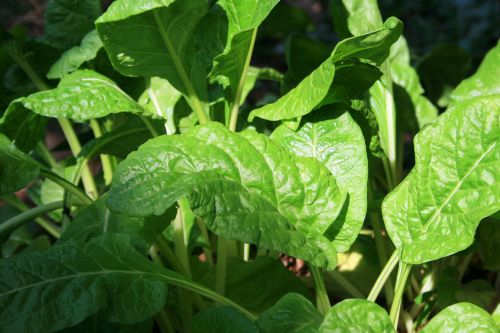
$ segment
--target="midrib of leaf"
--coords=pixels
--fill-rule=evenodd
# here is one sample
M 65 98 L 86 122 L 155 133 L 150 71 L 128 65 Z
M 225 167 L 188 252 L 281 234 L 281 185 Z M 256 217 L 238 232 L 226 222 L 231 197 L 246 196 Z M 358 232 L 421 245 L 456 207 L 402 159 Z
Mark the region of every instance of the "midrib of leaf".
M 153 10 L 153 14 L 165 47 L 167 48 L 167 50 L 171 57 L 175 67 L 188 93 L 188 99 L 190 99 L 192 103 L 199 120 L 200 124 L 206 124 L 209 120 L 204 111 L 198 96 L 190 80 L 187 75 L 186 71 L 179 57 L 174 48 L 162 23 L 157 10 Z
M 246 79 L 255 43 L 257 31 L 257 27 L 252 30 L 252 35 L 249 47 L 245 61 L 242 73 L 239 81 L 237 90 L 234 98 L 233 105 L 231 113 L 229 129 L 232 131 L 236 131 L 236 127 L 239 110 L 240 101 L 242 93 Z
M 489 146 L 489 147 L 476 161 L 468 170 L 464 176 L 456 185 L 449 194 L 443 202 L 434 213 L 429 220 L 423 227 L 423 231 L 427 232 L 430 226 L 435 223 L 442 210 L 449 202 L 458 191 L 463 183 L 474 170 L 478 167 L 481 162 L 492 149 L 496 146 L 496 142 Z
M 29 284 L 19 288 L 12 289 L 6 292 L 0 294 L 0 298 L 15 293 L 20 292 L 27 289 L 39 287 L 49 284 L 82 277 L 89 277 L 115 274 L 126 275 L 137 275 L 137 279 L 146 276 L 155 277 L 165 281 L 170 284 L 198 293 L 213 300 L 233 306 L 249 317 L 250 319 L 255 320 L 255 316 L 247 310 L 243 308 L 238 304 L 224 297 L 207 288 L 189 280 L 175 277 L 176 276 L 165 274 L 134 270 L 126 271 L 128 270 L 112 270 L 102 269 L 104 270 L 81 273 L 78 273 L 50 279 L 44 280 L 40 282 Z

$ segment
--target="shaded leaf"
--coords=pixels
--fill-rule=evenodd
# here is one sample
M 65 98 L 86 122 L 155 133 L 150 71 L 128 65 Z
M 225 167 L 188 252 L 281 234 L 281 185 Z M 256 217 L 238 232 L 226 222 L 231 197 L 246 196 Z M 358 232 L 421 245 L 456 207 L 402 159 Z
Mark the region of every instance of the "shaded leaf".
M 259 331 L 255 324 L 233 307 L 227 306 L 218 306 L 218 307 L 206 309 L 198 313 L 192 318 L 191 329 L 191 333 L 230 333 L 234 332 L 245 333 L 259 333 Z
M 301 295 L 294 293 L 289 293 L 284 296 L 274 305 L 259 316 L 256 323 L 259 328 L 261 333 L 316 333 L 323 319 L 321 315 L 311 303 L 311 302 Z
M 7 137 L 0 133 L 0 195 L 11 193 L 19 190 L 28 184 L 32 180 L 38 176 L 39 172 L 39 168 L 36 162 L 27 155 L 20 151 Z

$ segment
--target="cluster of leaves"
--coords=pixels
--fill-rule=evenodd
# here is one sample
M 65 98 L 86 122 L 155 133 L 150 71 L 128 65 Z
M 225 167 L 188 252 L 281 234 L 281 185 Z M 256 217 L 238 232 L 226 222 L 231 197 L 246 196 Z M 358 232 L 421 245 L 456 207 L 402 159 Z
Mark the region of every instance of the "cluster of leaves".
M 445 112 L 439 116 L 435 98 L 427 99 L 416 70 L 410 64 L 409 49 L 403 35 L 403 23 L 393 16 L 383 22 L 376 1 L 329 1 L 335 30 L 340 39 L 333 47 L 303 35 L 290 35 L 286 44 L 287 73 L 250 65 L 259 27 L 270 18 L 291 13 L 276 0 L 115 0 L 103 14 L 98 0 L 48 2 L 44 39 L 31 41 L 18 30 L 2 33 L 1 73 L 14 83 L 1 100 L 7 105 L 0 119 L 0 194 L 4 203 L 0 231 L 3 258 L 0 262 L 0 327 L 2 332 L 152 332 L 372 332 L 446 332 L 498 332 L 498 310 L 492 281 L 499 276 L 498 248 L 500 195 L 500 43 L 488 53 L 476 73 L 459 84 L 447 97 Z M 43 140 L 49 119 L 57 120 L 67 141 L 50 150 Z M 287 271 L 278 258 L 283 255 L 305 261 L 308 271 L 299 277 Z M 405 138 L 414 137 L 415 165 L 404 178 Z M 257 101 L 248 97 L 266 85 L 262 81 L 278 82 L 281 96 L 266 95 Z M 479 253 L 481 267 L 490 271 L 485 278 L 462 282 L 476 264 Z M 13 193 L 24 189 L 36 207 L 30 208 Z M 32 220 L 46 231 L 32 238 L 28 229 Z M 53 154 L 69 148 L 72 156 L 58 161 Z M 390 274 L 399 263 L 397 277 Z

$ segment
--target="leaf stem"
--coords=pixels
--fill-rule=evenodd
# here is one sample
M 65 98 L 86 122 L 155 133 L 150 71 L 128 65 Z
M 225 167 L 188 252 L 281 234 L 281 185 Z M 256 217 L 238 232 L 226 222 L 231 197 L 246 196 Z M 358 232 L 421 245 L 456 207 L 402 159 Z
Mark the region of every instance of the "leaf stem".
M 40 141 L 37 146 L 37 153 L 47 162 L 50 167 L 55 167 L 57 164 L 56 160 L 54 158 L 51 154 L 47 146 L 41 141 Z
M 399 316 L 401 308 L 402 302 L 402 298 L 405 288 L 405 287 L 412 265 L 400 262 L 394 295 L 394 299 L 391 307 L 390 314 L 390 318 L 393 325 L 396 330 L 397 330 Z
M 140 116 L 141 119 L 144 123 L 150 132 L 153 137 L 156 137 L 160 135 L 157 131 L 153 126 L 149 119 L 143 116 Z
M 247 74 L 253 52 L 254 47 L 257 33 L 257 28 L 252 29 L 252 34 L 251 38 L 248 52 L 245 61 L 243 69 L 234 98 L 230 115 L 229 128 L 232 132 L 236 130 L 237 122 L 239 111 L 239 105 L 240 107 L 242 93 L 246 79 Z
M 225 293 L 225 278 L 226 274 L 227 254 L 227 241 L 220 235 L 217 240 L 217 253 L 216 270 L 215 291 L 223 296 Z
M 76 197 L 82 204 L 87 205 L 91 204 L 93 202 L 92 199 L 82 192 L 82 190 L 70 182 L 47 169 L 41 169 L 40 174 L 45 177 L 51 180 L 55 183 L 62 187 Z
M 38 206 L 34 208 L 25 211 L 15 216 L 0 224 L 0 239 L 6 239 L 10 233 L 25 223 L 44 214 L 52 211 L 58 209 L 63 208 L 64 204 L 63 201 L 58 201 L 47 204 Z M 60 238 L 60 232 L 52 227 L 53 232 Z
M 347 279 L 339 272 L 336 270 L 334 270 L 327 273 L 336 283 L 346 291 L 353 297 L 362 299 L 366 297 L 360 290 Z
M 382 289 L 386 282 L 389 278 L 396 265 L 399 261 L 399 253 L 396 249 L 393 253 L 382 270 L 372 288 L 369 295 L 368 294 L 367 300 L 375 302 Z
M 105 183 L 105 185 L 109 185 L 111 182 L 112 177 L 113 173 L 113 169 L 110 156 L 105 154 L 101 154 L 100 156 L 103 172 Z M 100 126 L 97 120 L 95 119 L 91 119 L 90 122 L 90 126 L 94 134 L 94 138 L 98 138 L 102 136 L 102 131 Z
M 200 100 L 194 88 L 178 55 L 175 50 L 165 29 L 162 23 L 157 10 L 153 10 L 153 14 L 157 25 L 158 25 L 160 34 L 164 43 L 164 44 L 168 51 L 180 77 L 187 92 L 187 100 L 191 103 L 189 103 L 195 112 L 201 125 L 210 121 L 206 114 L 204 110 Z
M 316 294 L 316 303 L 318 311 L 323 315 L 327 314 L 331 307 L 330 301 L 328 295 L 324 282 L 321 270 L 313 265 L 309 264 L 308 266 L 313 278 Z

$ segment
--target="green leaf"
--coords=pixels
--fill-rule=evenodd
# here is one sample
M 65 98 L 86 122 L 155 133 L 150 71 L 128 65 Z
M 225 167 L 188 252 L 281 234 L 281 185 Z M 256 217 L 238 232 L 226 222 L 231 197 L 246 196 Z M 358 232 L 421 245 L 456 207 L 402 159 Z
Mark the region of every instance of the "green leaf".
M 311 303 L 302 295 L 294 293 L 289 293 L 284 296 L 272 307 L 260 315 L 256 323 L 259 328 L 261 333 L 317 333 L 323 319 L 321 315 Z
M 94 27 L 94 22 L 101 12 L 101 0 L 49 0 L 45 13 L 45 37 L 51 44 L 64 49 L 78 44 L 87 32 L 91 31 Z
M 380 29 L 383 25 L 383 21 L 378 7 L 377 0 L 352 0 L 348 1 L 342 0 L 330 0 L 330 11 L 332 15 L 334 28 L 339 37 L 343 39 L 348 37 L 361 35 L 373 31 Z
M 400 35 L 402 30 L 402 24 L 397 18 L 389 18 L 386 22 L 383 29 L 361 36 L 346 39 L 338 43 L 328 59 L 325 60 L 318 68 L 313 71 L 295 87 L 277 101 L 255 110 L 251 112 L 248 119 L 251 121 L 256 117 L 274 121 L 299 117 L 308 114 L 321 104 L 327 95 L 333 82 L 338 64 L 343 61 L 353 59 L 359 59 L 379 65 L 386 59 L 389 54 L 390 47 L 397 39 Z
M 458 333 L 475 332 L 494 333 L 498 332 L 498 327 L 489 313 L 478 307 L 472 304 L 463 302 L 465 303 L 458 303 L 443 310 L 437 315 L 422 329 L 421 333 L 430 333 L 451 332 Z
M 38 176 L 39 172 L 39 168 L 36 162 L 17 148 L 7 137 L 0 133 L 0 195 L 16 192 L 25 186 L 32 180 Z
M 275 258 L 261 256 L 250 262 L 245 262 L 235 258 L 228 260 L 225 284 L 225 296 L 239 304 L 244 304 L 247 309 L 259 313 L 269 308 L 283 296 L 288 293 L 293 292 L 307 296 L 309 292 L 304 283 L 291 272 L 286 269 L 280 261 Z M 203 278 L 201 282 L 209 287 L 215 285 L 215 271 L 212 270 L 208 275 Z
M 46 76 L 50 79 L 59 79 L 65 75 L 76 70 L 86 62 L 95 59 L 99 50 L 103 47 L 102 43 L 96 30 L 92 30 L 83 38 L 80 46 L 76 46 L 64 52 L 61 56 L 51 67 Z
M 127 235 L 140 246 L 144 243 L 151 245 L 154 241 L 156 236 L 164 230 L 175 217 L 174 209 L 170 211 L 166 215 L 146 219 L 140 218 L 135 218 L 111 212 L 107 209 L 106 205 L 107 195 L 105 194 L 88 206 L 83 209 L 66 228 L 57 243 L 60 243 L 72 241 L 87 242 L 101 235 L 109 233 L 117 233 Z
M 147 0 L 133 1 L 120 0 L 114 2 L 102 16 L 96 21 L 97 30 L 114 67 L 122 74 L 127 76 L 160 77 L 167 79 L 175 88 L 189 98 L 193 107 L 196 102 L 195 97 L 203 102 L 208 101 L 207 84 L 207 76 L 212 65 L 213 57 L 222 52 L 224 46 L 220 41 L 226 39 L 227 29 L 227 20 L 216 10 L 209 12 L 207 0 L 183 0 L 151 1 Z
M 415 167 L 401 184 L 386 197 L 382 205 L 382 210 L 386 227 L 393 242 L 400 251 L 402 260 L 407 263 L 416 264 L 438 259 L 452 254 L 464 249 L 473 242 L 475 230 L 481 219 L 494 213 L 500 209 L 500 188 L 499 184 L 500 166 L 500 148 L 497 144 L 500 139 L 500 100 L 498 96 L 476 98 L 450 108 L 434 122 L 423 129 L 415 138 Z
M 233 307 L 227 306 L 218 306 L 218 307 L 206 309 L 198 313 L 192 318 L 191 329 L 191 333 L 229 333 L 233 332 L 246 333 L 259 333 L 259 331 L 255 324 Z
M 22 97 L 12 102 L 9 106 L 8 113 L 10 108 L 18 108 L 20 103 L 26 108 L 42 116 L 60 118 L 68 118 L 77 121 L 84 121 L 90 119 L 103 117 L 113 113 L 125 112 L 142 113 L 142 108 L 129 96 L 124 92 L 111 80 L 91 70 L 78 70 L 64 77 L 60 82 L 57 88 L 32 94 L 27 97 Z
M 153 320 L 151 319 L 139 323 L 129 324 L 114 323 L 108 322 L 103 319 L 101 315 L 97 314 L 89 317 L 75 326 L 67 328 L 57 332 L 60 333 L 151 333 L 153 329 Z
M 5 135 L 22 151 L 27 153 L 34 149 L 43 137 L 45 133 L 47 120 L 46 118 L 32 112 L 18 103 L 14 103 L 12 107 L 8 107 L 0 120 L 0 133 Z
M 338 216 L 346 196 L 338 188 L 334 178 L 326 168 L 315 159 L 294 156 L 265 136 L 249 130 L 235 135 L 217 122 L 198 127 L 186 134 L 160 137 L 150 140 L 118 166 L 111 188 L 108 205 L 112 210 L 131 216 L 161 215 L 180 198 L 188 196 L 194 213 L 203 218 L 210 229 L 228 239 L 235 239 L 255 244 L 311 261 L 318 266 L 335 267 L 335 246 L 322 236 Z
M 349 299 L 338 303 L 330 309 L 319 329 L 319 333 L 350 332 L 383 333 L 395 333 L 393 326 L 387 313 L 382 307 L 372 302 L 361 299 Z
M 478 70 L 474 75 L 460 83 L 451 94 L 451 104 L 457 104 L 469 99 L 479 96 L 494 95 L 500 95 L 500 69 L 498 65 L 500 61 L 500 42 L 487 53 Z
M 248 70 L 243 88 L 241 97 L 240 102 L 240 106 L 244 103 L 247 97 L 252 90 L 255 86 L 258 80 L 267 80 L 281 82 L 283 79 L 283 74 L 274 69 L 265 67 L 266 68 L 259 68 L 250 66 Z
M 3 310 L 0 313 L 0 329 L 6 332 L 49 332 L 75 325 L 99 310 L 106 320 L 115 322 L 132 323 L 147 320 L 165 304 L 167 289 L 164 276 L 169 272 L 152 263 L 130 247 L 128 238 L 115 235 L 105 235 L 92 240 L 86 244 L 69 242 L 54 246 L 45 252 L 36 252 L 5 259 L 0 262 L 0 305 Z
M 326 166 L 335 178 L 340 189 L 349 194 L 347 211 L 326 235 L 333 240 L 339 252 L 347 251 L 356 238 L 362 226 L 366 213 L 367 197 L 368 162 L 366 154 L 365 142 L 360 128 L 347 112 L 334 119 L 313 123 L 305 123 L 296 133 L 283 125 L 277 128 L 270 137 L 279 143 L 291 152 L 301 156 L 314 158 Z
M 214 58 L 214 65 L 210 76 L 229 88 L 231 102 L 237 97 L 238 90 L 242 88 L 252 53 L 258 27 L 279 1 L 277 0 L 251 0 L 247 1 L 229 0 L 220 0 L 216 3 L 223 8 L 228 18 L 228 36 L 224 52 Z

